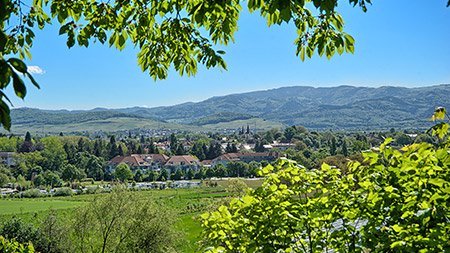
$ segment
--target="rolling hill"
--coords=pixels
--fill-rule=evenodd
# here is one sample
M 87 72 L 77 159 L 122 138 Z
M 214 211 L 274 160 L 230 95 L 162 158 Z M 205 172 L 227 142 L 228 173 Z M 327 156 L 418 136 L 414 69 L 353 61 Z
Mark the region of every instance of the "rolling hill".
M 92 110 L 81 111 L 53 110 L 43 110 L 28 108 L 21 108 L 12 110 L 13 129 L 35 128 L 52 130 L 65 129 L 89 130 L 93 129 L 122 130 L 127 127 L 132 128 L 154 128 L 159 127 L 200 131 L 205 130 L 215 130 L 227 127 L 234 127 L 240 124 L 251 124 L 258 121 L 257 128 L 264 129 L 270 127 L 296 124 L 315 129 L 332 129 L 341 130 L 346 129 L 363 130 L 387 129 L 392 127 L 400 129 L 411 128 L 426 128 L 432 124 L 427 120 L 431 115 L 436 106 L 444 106 L 450 109 L 450 84 L 413 88 L 386 86 L 377 88 L 346 86 L 316 88 L 307 86 L 296 86 L 215 97 L 196 103 L 189 102 L 177 105 L 151 108 L 135 107 L 116 109 L 96 108 Z

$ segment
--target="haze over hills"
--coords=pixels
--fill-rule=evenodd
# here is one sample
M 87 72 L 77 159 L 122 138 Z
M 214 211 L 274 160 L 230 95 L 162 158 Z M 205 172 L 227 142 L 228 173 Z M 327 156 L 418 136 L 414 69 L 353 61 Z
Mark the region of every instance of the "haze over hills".
M 242 124 L 258 122 L 257 128 L 264 128 L 285 125 L 302 125 L 308 128 L 323 130 L 327 129 L 342 130 L 365 130 L 388 129 L 392 127 L 400 129 L 413 128 L 426 128 L 433 124 L 426 119 L 431 116 L 436 106 L 442 106 L 450 108 L 450 83 L 428 87 L 412 88 L 385 86 L 377 88 L 346 86 L 316 88 L 307 86 L 296 86 L 215 97 L 196 103 L 185 103 L 172 106 L 156 107 L 152 108 L 136 107 L 117 109 L 96 108 L 91 110 L 78 110 L 74 111 L 62 110 L 44 110 L 28 108 L 21 108 L 12 110 L 13 129 L 38 128 L 42 130 L 46 128 L 56 131 L 60 128 L 65 130 L 74 128 L 78 131 L 87 130 L 92 128 L 100 130 L 104 127 L 105 131 L 120 130 L 135 128 L 153 128 L 157 127 L 196 130 L 213 130 L 226 127 L 239 127 L 237 123 Z M 80 129 L 84 127 L 89 129 Z

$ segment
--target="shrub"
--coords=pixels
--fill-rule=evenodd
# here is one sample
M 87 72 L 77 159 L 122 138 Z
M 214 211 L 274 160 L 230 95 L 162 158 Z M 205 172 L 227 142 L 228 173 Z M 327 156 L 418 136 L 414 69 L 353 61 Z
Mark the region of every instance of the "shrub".
M 207 252 L 405 252 L 446 252 L 450 247 L 448 236 L 450 229 L 450 155 L 450 141 L 447 137 L 449 126 L 447 122 L 441 122 L 429 131 L 440 139 L 438 146 L 427 143 L 413 144 L 398 150 L 390 146 L 392 139 L 388 138 L 378 149 L 363 153 L 364 163 L 354 162 L 349 164 L 347 173 L 343 174 L 340 169 L 324 164 L 318 169 L 308 169 L 292 161 L 283 159 L 273 166 L 267 166 L 261 172 L 266 179 L 261 187 L 240 198 L 233 199 L 228 206 L 221 206 L 216 211 L 202 214 L 204 245 L 208 247 Z M 446 114 L 444 108 L 437 108 L 434 118 L 442 120 Z
M 71 196 L 73 193 L 72 189 L 68 187 L 64 187 L 60 188 L 56 189 L 56 191 L 52 194 L 55 196 Z
M 39 189 L 31 189 L 27 190 L 21 193 L 21 197 L 28 198 L 35 198 L 42 197 L 43 195 L 40 191 Z
M 33 253 L 35 252 L 32 244 L 30 243 L 26 244 L 22 244 L 17 242 L 14 240 L 8 240 L 6 239 L 2 236 L 0 236 L 0 252 L 15 253 Z

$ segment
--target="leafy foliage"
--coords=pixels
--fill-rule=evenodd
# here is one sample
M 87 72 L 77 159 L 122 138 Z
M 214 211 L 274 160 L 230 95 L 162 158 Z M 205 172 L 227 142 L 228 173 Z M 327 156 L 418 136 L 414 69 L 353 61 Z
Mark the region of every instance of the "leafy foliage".
M 443 252 L 450 247 L 448 239 L 450 208 L 449 204 L 450 194 L 450 142 L 446 140 L 437 145 L 426 143 L 419 143 L 408 145 L 399 150 L 388 145 L 393 141 L 389 138 L 374 151 L 363 152 L 364 163 L 353 162 L 348 165 L 348 173 L 344 174 L 338 169 L 325 164 L 319 169 L 308 169 L 289 160 L 281 160 L 274 166 L 267 166 L 261 172 L 266 178 L 262 186 L 242 197 L 232 200 L 229 206 L 221 206 L 217 211 L 203 214 L 204 244 L 209 252 L 362 252 L 368 251 L 381 252 Z M 448 128 L 442 127 L 433 133 L 440 138 L 448 137 Z M 445 110 L 437 108 L 434 119 L 444 119 Z
M 73 248 L 70 252 L 174 252 L 174 245 L 176 241 L 176 234 L 174 231 L 174 219 L 170 210 L 162 206 L 158 206 L 148 201 L 138 199 L 136 196 L 126 192 L 114 192 L 103 198 L 96 198 L 93 202 L 79 210 L 75 216 L 75 219 L 70 230 L 73 237 Z
M 0 252 L 15 253 L 34 253 L 35 251 L 32 245 L 33 244 L 23 244 L 19 243 L 14 240 L 10 240 L 12 241 L 6 239 L 2 236 L 0 236 Z

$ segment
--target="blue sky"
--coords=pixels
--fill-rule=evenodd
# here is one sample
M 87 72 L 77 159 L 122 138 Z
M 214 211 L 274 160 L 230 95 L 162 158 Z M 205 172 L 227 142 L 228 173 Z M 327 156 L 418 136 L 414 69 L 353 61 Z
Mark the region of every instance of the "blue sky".
M 244 11 L 239 21 L 239 30 L 235 35 L 235 43 L 224 48 L 228 71 L 201 68 L 195 77 L 181 77 L 173 70 L 166 81 L 155 81 L 146 73 L 142 73 L 137 63 L 137 50 L 130 47 L 121 52 L 103 45 L 92 44 L 89 48 L 75 47 L 67 50 L 65 37 L 59 36 L 57 27 L 48 27 L 43 31 L 37 32 L 35 43 L 32 49 L 33 59 L 27 65 L 38 66 L 45 72 L 35 76 L 42 88 L 38 90 L 30 85 L 25 100 L 13 99 L 14 105 L 47 109 L 89 109 L 97 107 L 119 108 L 123 107 L 144 106 L 150 107 L 174 104 L 191 101 L 199 101 L 215 96 L 294 85 L 327 86 L 349 85 L 374 87 L 388 85 L 411 87 L 450 83 L 450 8 L 446 8 L 446 0 L 425 1 L 421 0 L 376 0 L 365 14 L 358 8 L 349 7 L 343 0 L 340 9 L 346 23 L 345 30 L 354 36 L 356 43 L 355 53 L 336 56 L 330 60 L 316 56 L 303 62 L 295 56 L 294 40 L 297 33 L 292 24 L 268 27 L 265 20 L 256 13 L 250 14 Z M 12 97 L 11 89 L 8 93 Z

